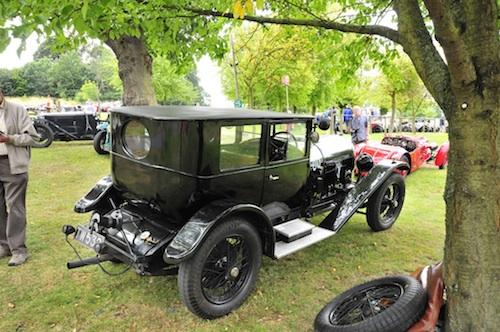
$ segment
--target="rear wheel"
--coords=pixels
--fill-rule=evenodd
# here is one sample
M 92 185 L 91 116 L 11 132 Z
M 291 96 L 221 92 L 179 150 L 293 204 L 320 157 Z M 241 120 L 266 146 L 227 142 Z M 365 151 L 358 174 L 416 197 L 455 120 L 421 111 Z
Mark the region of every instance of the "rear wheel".
M 51 129 L 46 125 L 42 123 L 35 123 L 34 126 L 39 136 L 39 139 L 36 139 L 34 144 L 33 147 L 38 148 L 45 148 L 49 146 L 50 146 L 54 139 L 54 135 Z
M 101 130 L 94 136 L 93 143 L 94 148 L 97 153 L 102 155 L 107 154 L 110 152 L 105 149 L 106 137 L 107 131 L 103 130 Z
M 224 222 L 211 231 L 193 257 L 180 264 L 178 282 L 181 298 L 190 311 L 202 318 L 213 319 L 227 314 L 239 307 L 246 299 L 250 293 L 254 289 L 261 263 L 262 249 L 261 240 L 257 231 L 248 221 L 240 218 L 233 218 Z
M 403 176 L 394 172 L 369 199 L 366 214 L 368 224 L 373 231 L 380 231 L 385 230 L 391 227 L 399 216 L 403 205 L 405 194 L 405 185 Z
M 348 290 L 335 298 L 320 311 L 315 320 L 314 326 L 316 331 L 343 332 L 404 332 L 421 318 L 426 308 L 427 296 L 425 291 L 417 280 L 408 276 L 394 276 L 374 280 L 357 286 Z

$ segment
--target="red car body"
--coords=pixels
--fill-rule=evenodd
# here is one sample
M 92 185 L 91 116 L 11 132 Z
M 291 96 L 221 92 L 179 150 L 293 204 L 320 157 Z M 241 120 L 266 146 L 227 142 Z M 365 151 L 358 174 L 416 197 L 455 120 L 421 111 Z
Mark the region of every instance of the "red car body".
M 447 142 L 438 148 L 436 144 L 430 142 L 426 139 L 422 137 L 398 136 L 391 136 L 387 135 L 382 139 L 381 143 L 370 142 L 357 144 L 355 147 L 355 153 L 356 157 L 363 153 L 369 154 L 373 158 L 375 165 L 384 159 L 388 159 L 401 160 L 409 163 L 410 168 L 409 172 L 413 172 L 430 160 L 435 160 L 435 165 L 442 169 L 447 165 L 449 144 Z

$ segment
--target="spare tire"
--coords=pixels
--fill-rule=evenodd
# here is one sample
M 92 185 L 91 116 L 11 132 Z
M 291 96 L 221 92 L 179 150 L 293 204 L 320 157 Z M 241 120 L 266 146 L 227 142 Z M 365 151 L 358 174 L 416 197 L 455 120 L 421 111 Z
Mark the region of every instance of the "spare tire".
M 336 297 L 322 309 L 315 319 L 314 325 L 315 331 L 328 332 L 404 332 L 421 318 L 426 309 L 427 299 L 427 294 L 420 283 L 414 278 L 407 276 L 391 276 L 370 281 L 352 288 Z

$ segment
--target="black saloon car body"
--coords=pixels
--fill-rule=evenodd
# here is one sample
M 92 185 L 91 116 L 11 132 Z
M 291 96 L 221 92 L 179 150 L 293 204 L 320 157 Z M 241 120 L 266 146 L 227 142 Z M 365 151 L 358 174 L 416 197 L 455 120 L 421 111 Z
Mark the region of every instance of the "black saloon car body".
M 100 180 L 94 188 L 76 204 L 75 211 L 81 213 L 92 212 L 89 224 L 77 226 L 75 238 L 98 253 L 97 257 L 68 263 L 69 269 L 108 260 L 120 260 L 142 274 L 166 273 L 172 267 L 179 266 L 179 285 L 182 298 L 190 310 L 203 318 L 215 318 L 228 313 L 242 303 L 254 286 L 262 254 L 275 258 L 281 258 L 335 234 L 359 208 L 367 206 L 368 224 L 376 231 L 391 227 L 401 210 L 404 194 L 404 183 L 394 169 L 408 167 L 403 163 L 392 160 L 369 166 L 367 176 L 353 181 L 354 156 L 351 143 L 332 136 L 323 136 L 318 144 L 311 116 L 249 110 L 211 109 L 196 107 L 124 107 L 111 112 L 112 130 L 111 175 Z M 313 215 L 331 211 L 318 226 L 308 222 Z M 68 225 L 63 229 L 67 236 L 76 229 Z

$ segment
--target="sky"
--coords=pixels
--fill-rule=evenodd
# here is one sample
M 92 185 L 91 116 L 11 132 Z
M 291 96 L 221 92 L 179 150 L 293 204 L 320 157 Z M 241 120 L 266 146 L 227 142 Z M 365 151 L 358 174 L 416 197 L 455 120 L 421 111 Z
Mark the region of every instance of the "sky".
M 222 88 L 220 69 L 215 62 L 211 60 L 209 56 L 205 55 L 197 62 L 197 73 L 200 85 L 210 97 L 210 106 L 215 107 L 232 107 L 233 103 L 224 96 Z M 11 43 L 4 52 L 0 53 L 0 68 L 11 69 L 21 67 L 25 64 L 33 60 L 33 55 L 38 48 L 39 42 L 36 36 L 34 34 L 28 38 L 25 51 L 18 58 L 17 51 L 20 44 L 20 39 L 13 39 Z

